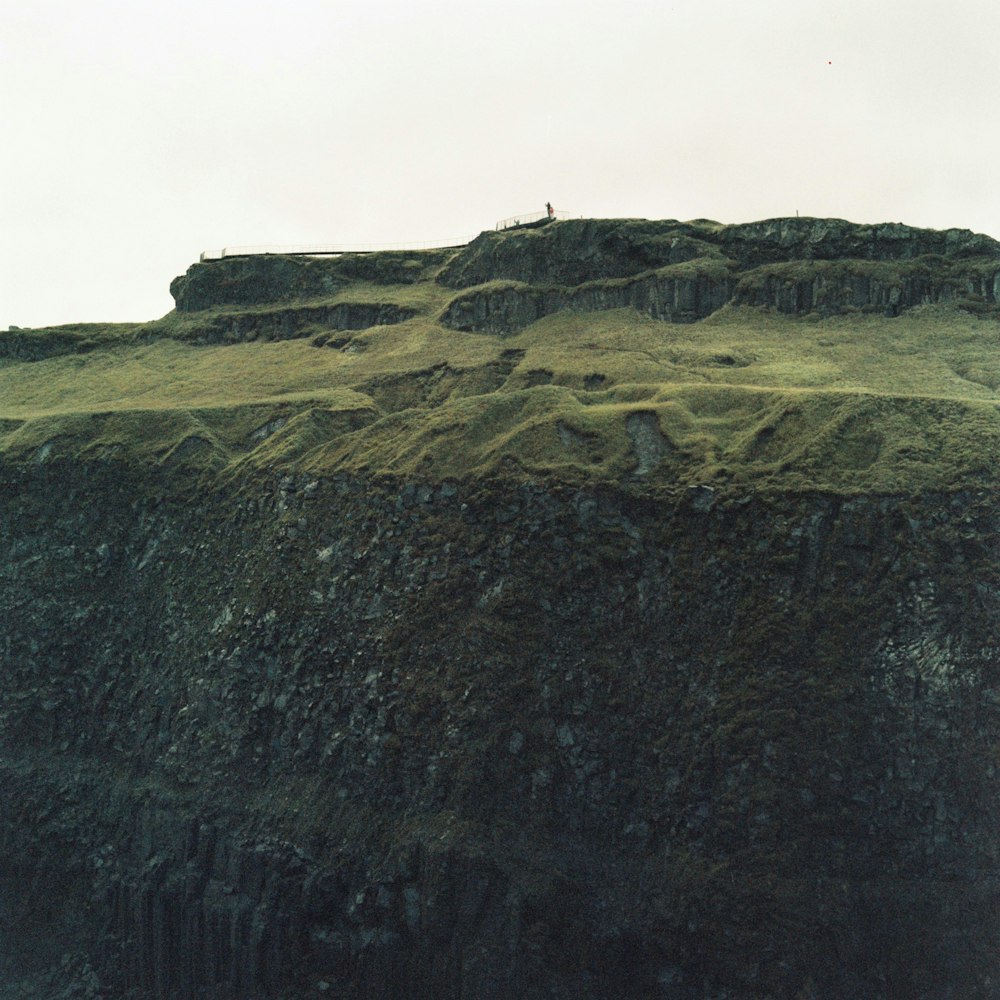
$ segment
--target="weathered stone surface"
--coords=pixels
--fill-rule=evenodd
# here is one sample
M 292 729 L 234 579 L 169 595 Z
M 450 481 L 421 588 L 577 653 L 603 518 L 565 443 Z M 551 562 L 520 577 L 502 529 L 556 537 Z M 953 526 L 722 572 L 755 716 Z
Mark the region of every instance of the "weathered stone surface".
M 348 254 L 332 257 L 301 257 L 274 255 L 226 258 L 193 264 L 185 274 L 172 280 L 170 290 L 179 312 L 191 312 L 221 305 L 251 306 L 334 295 L 352 281 L 369 281 L 380 284 L 409 284 L 424 276 L 426 268 L 438 266 L 446 259 L 448 252 L 431 250 L 410 252 L 383 252 L 375 254 Z
M 1000 256 L 1000 243 L 990 237 L 963 229 L 925 230 L 898 223 L 857 224 L 837 219 L 796 218 L 775 219 L 722 227 L 718 235 L 718 242 L 725 255 L 750 267 L 783 261 L 852 259 L 872 261 L 908 261 L 928 255 L 937 255 L 951 259 Z
M 694 225 L 673 220 L 566 220 L 532 231 L 484 232 L 453 258 L 437 279 L 450 288 L 464 288 L 500 279 L 536 284 L 576 285 L 588 281 L 629 277 L 645 271 L 710 255 L 723 256 L 706 240 L 704 231 Z
M 672 322 L 693 322 L 719 309 L 730 299 L 733 282 L 726 268 L 709 263 L 702 273 L 691 273 L 678 276 L 664 271 L 613 283 L 594 282 L 573 288 L 538 288 L 526 286 L 489 287 L 483 290 L 472 290 L 452 300 L 442 318 L 442 323 L 454 329 L 499 334 L 515 333 L 543 316 L 563 310 L 589 312 L 628 307 L 634 308 L 655 318 Z
M 439 283 L 463 292 L 449 304 L 441 321 L 454 329 L 501 334 L 514 333 L 547 314 L 566 309 L 584 312 L 629 307 L 670 322 L 694 322 L 728 303 L 761 306 L 789 313 L 831 313 L 857 309 L 896 314 L 915 305 L 953 300 L 977 310 L 994 308 L 1000 300 L 1000 243 L 965 230 L 922 230 L 899 224 L 859 225 L 836 219 L 785 218 L 728 227 L 703 221 L 566 220 L 536 228 L 484 233 L 460 250 L 362 254 L 330 258 L 267 256 L 227 258 L 195 264 L 170 285 L 180 314 L 220 306 L 259 306 L 335 295 L 357 279 L 383 284 L 408 284 L 436 273 Z M 284 339 L 312 323 L 321 323 L 340 330 L 406 319 L 414 311 L 388 305 L 366 307 L 372 314 L 359 320 L 365 306 L 341 304 L 333 307 L 300 307 L 214 316 L 198 326 L 194 339 L 222 342 L 253 338 Z M 0 351 L 26 351 L 31 345 L 23 334 L 0 335 Z
M 828 315 L 850 311 L 873 311 L 892 316 L 915 306 L 944 302 L 978 303 L 982 306 L 996 306 L 994 286 L 1000 273 L 1000 261 L 995 272 L 993 268 L 921 258 L 896 266 L 858 260 L 818 261 L 811 263 L 765 265 L 744 273 L 734 289 L 733 304 L 768 307 L 787 314 L 800 315 L 815 312 Z
M 188 333 L 182 330 L 174 334 L 175 338 L 203 344 L 239 343 L 254 340 L 289 340 L 313 335 L 317 326 L 325 328 L 316 346 L 322 346 L 330 337 L 329 330 L 350 331 L 403 322 L 415 315 L 415 310 L 390 304 L 368 303 L 339 303 L 331 306 L 292 306 L 282 309 L 213 315 Z
M 455 329 L 498 334 L 515 333 L 543 316 L 562 310 L 589 311 L 629 307 L 670 322 L 694 322 L 729 304 L 770 308 L 784 313 L 829 315 L 854 310 L 879 312 L 891 316 L 918 305 L 954 301 L 976 310 L 996 308 L 1000 283 L 1000 243 L 965 230 L 929 231 L 899 225 L 861 226 L 837 220 L 779 219 L 750 225 L 695 229 L 695 223 L 600 221 L 558 223 L 534 233 L 484 233 L 449 263 L 438 280 L 460 289 L 493 281 L 456 296 L 441 320 Z
M 311 996 L 326 982 L 343 997 L 639 997 L 994 996 L 998 852 L 995 747 L 1000 729 L 998 505 L 987 490 L 909 499 L 818 497 L 718 502 L 706 489 L 675 499 L 627 490 L 275 477 L 198 495 L 109 464 L 75 467 L 5 467 L 0 508 L 3 688 L 0 692 L 0 833 L 6 887 L 65 953 L 82 955 L 102 988 L 157 998 Z M 657 447 L 644 423 L 634 430 L 639 448 Z
M 536 284 L 576 285 L 587 281 L 632 276 L 642 272 L 701 258 L 732 261 L 741 271 L 780 262 L 822 260 L 909 261 L 932 254 L 951 260 L 1000 259 L 1000 244 L 989 237 L 966 230 L 924 230 L 899 224 L 861 225 L 837 219 L 781 218 L 754 223 L 724 226 L 713 223 L 684 223 L 673 220 L 571 220 L 554 224 L 533 232 L 484 232 L 451 260 L 438 279 L 449 287 L 464 288 L 500 279 Z
M 37 361 L 63 354 L 84 354 L 98 346 L 94 339 L 84 332 L 70 329 L 45 330 L 42 336 L 39 331 L 12 328 L 6 331 L 0 331 L 0 359 L 8 359 L 20 361 Z

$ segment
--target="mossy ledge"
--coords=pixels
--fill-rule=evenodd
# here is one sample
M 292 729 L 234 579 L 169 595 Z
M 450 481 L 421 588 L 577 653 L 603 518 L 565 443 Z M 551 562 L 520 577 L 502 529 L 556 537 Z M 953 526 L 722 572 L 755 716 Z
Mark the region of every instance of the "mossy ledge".
M 212 283 L 234 262 L 195 265 L 203 305 L 151 323 L 9 332 L 0 356 L 0 849 L 0 996 L 5 1000 L 316 1000 L 427 1000 L 800 1000 L 815 997 L 997 1000 L 1000 890 L 1000 645 L 1000 331 L 989 296 L 994 245 L 985 236 L 783 219 L 741 228 L 701 223 L 571 222 L 483 238 L 463 250 L 343 262 L 240 262 L 240 290 L 210 304 Z M 828 290 L 858 280 L 883 290 L 900 277 L 974 295 L 956 274 L 979 274 L 978 301 L 942 297 L 886 315 L 837 292 L 803 316 L 754 303 L 803 267 Z M 516 331 L 474 332 L 441 323 L 462 295 L 507 287 L 566 298 Z M 655 317 L 641 298 L 657 281 L 726 274 L 733 301 L 701 317 Z M 343 330 L 345 306 L 403 309 Z M 850 256 L 824 256 L 831 232 Z M 608 287 L 634 297 L 626 302 L 595 298 Z

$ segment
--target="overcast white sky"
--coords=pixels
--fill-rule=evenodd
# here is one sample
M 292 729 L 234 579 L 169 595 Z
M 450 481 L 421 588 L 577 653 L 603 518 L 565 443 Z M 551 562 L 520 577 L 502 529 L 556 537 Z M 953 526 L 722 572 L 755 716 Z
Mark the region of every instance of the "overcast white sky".
M 205 250 L 244 244 L 393 243 L 467 238 L 510 215 L 542 209 L 546 199 L 575 217 L 715 218 L 727 223 L 796 214 L 974 229 L 1000 238 L 1000 146 L 997 0 L 670 0 L 172 0 L 3 0 L 0 14 L 0 329 L 81 321 L 147 321 L 173 308 L 167 285 Z

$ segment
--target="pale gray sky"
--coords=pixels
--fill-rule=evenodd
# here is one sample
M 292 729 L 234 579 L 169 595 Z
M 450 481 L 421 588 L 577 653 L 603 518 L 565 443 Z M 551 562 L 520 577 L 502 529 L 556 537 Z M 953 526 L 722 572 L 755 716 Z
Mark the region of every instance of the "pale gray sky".
M 547 199 L 574 216 L 717 219 L 726 223 L 800 214 L 974 229 L 1000 238 L 1000 131 L 998 127 L 1000 6 L 995 0 L 601 0 L 172 0 L 5 0 L 0 13 L 0 329 L 81 321 L 146 321 L 170 311 L 169 282 L 205 250 L 243 244 L 396 243 L 470 237 L 505 216 L 541 209 Z

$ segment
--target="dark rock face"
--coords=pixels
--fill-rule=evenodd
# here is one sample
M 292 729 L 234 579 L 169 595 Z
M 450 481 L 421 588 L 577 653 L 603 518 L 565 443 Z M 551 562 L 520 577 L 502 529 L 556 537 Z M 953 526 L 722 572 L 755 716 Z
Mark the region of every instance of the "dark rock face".
M 81 332 L 73 330 L 50 330 L 40 331 L 14 329 L 0 332 L 0 359 L 9 359 L 19 361 L 37 361 L 64 354 L 82 354 L 94 349 L 97 345 L 94 339 Z
M 167 998 L 284 996 L 514 998 L 996 997 L 1000 672 L 997 496 L 987 492 L 907 498 L 809 496 L 721 501 L 706 487 L 672 498 L 628 490 L 276 477 L 195 493 L 179 483 L 101 464 L 5 468 L 0 493 L 0 648 L 6 681 L 0 691 L 3 882 L 39 927 L 112 995 Z M 628 432 L 651 463 L 662 446 L 638 417 Z M 56 898 L 30 887 L 60 884 Z
M 726 256 L 749 268 L 782 261 L 850 259 L 873 261 L 908 261 L 931 254 L 954 259 L 980 257 L 1000 258 L 1000 243 L 987 236 L 962 229 L 924 230 L 897 223 L 860 225 L 837 219 L 781 218 L 757 222 L 723 227 L 719 233 L 718 242 Z
M 451 287 L 471 289 L 452 300 L 441 321 L 455 329 L 504 334 L 516 332 L 542 316 L 565 309 L 581 311 L 630 307 L 669 322 L 693 322 L 728 304 L 758 306 L 796 315 L 815 312 L 826 315 L 854 309 L 895 315 L 914 306 L 945 301 L 961 303 L 978 310 L 991 309 L 1000 301 L 1000 243 L 965 230 L 929 231 L 898 225 L 860 226 L 838 220 L 780 219 L 740 226 L 712 227 L 690 223 L 605 220 L 557 223 L 533 233 L 483 233 L 443 269 L 438 280 Z M 475 287 L 499 279 L 523 284 Z
M 978 258 L 1000 259 L 1000 243 L 984 235 L 956 229 L 942 231 L 922 230 L 900 224 L 860 225 L 836 219 L 785 218 L 725 227 L 709 223 L 682 223 L 675 220 L 570 220 L 530 233 L 484 232 L 448 263 L 438 279 L 451 288 L 465 288 L 497 279 L 569 285 L 600 279 L 619 278 L 699 258 L 728 260 L 741 270 L 782 262 L 823 260 L 908 261 L 931 254 L 954 260 Z
M 815 312 L 828 315 L 850 311 L 874 311 L 891 316 L 918 305 L 945 302 L 960 302 L 970 307 L 977 303 L 982 307 L 996 306 L 1000 290 L 1000 268 L 969 266 L 922 258 L 893 267 L 862 261 L 818 261 L 810 265 L 764 265 L 744 274 L 736 285 L 733 303 L 739 305 L 762 306 L 787 314 L 800 315 Z
M 529 286 L 491 286 L 466 292 L 454 298 L 442 315 L 441 323 L 454 329 L 503 335 L 515 333 L 546 315 L 565 310 L 584 312 L 630 307 L 663 321 L 689 323 L 707 317 L 726 304 L 762 307 L 791 315 L 819 314 L 827 316 L 852 310 L 894 316 L 915 306 L 956 301 L 979 312 L 994 309 L 1000 290 L 1000 269 L 994 274 L 964 268 L 918 264 L 890 270 L 881 264 L 817 262 L 809 266 L 767 265 L 739 275 L 712 261 L 701 269 L 688 265 L 682 275 L 669 268 L 613 283 L 592 282 L 572 288 L 541 288 Z
M 631 307 L 668 322 L 695 322 L 729 303 L 770 308 L 786 313 L 827 315 L 853 309 L 895 315 L 914 306 L 944 301 L 959 303 L 975 311 L 992 311 L 1000 301 L 1000 243 L 966 230 L 930 231 L 897 224 L 858 225 L 841 220 L 793 218 L 730 226 L 706 222 L 627 220 L 566 220 L 531 228 L 483 233 L 462 250 L 359 254 L 330 258 L 266 256 L 234 258 L 197 263 L 170 285 L 180 313 L 188 313 L 216 306 L 257 306 L 336 295 L 357 279 L 391 286 L 432 279 L 461 292 L 447 307 L 440 321 L 454 329 L 499 334 L 514 333 L 543 316 L 562 310 L 587 311 Z M 292 328 L 302 321 L 302 308 L 216 317 L 197 336 L 226 340 L 260 336 L 274 339 L 297 335 Z M 327 322 L 316 306 L 317 322 Z
M 175 338 L 201 344 L 216 344 L 237 343 L 255 340 L 275 341 L 302 338 L 314 335 L 316 327 L 321 327 L 328 331 L 348 331 L 365 329 L 379 325 L 390 325 L 403 322 L 415 315 L 415 310 L 391 304 L 367 303 L 340 303 L 332 306 L 291 306 L 281 309 L 214 315 L 189 333 L 182 332 L 174 334 Z
M 270 303 L 332 296 L 354 281 L 367 281 L 379 284 L 410 284 L 424 277 L 426 268 L 439 266 L 447 257 L 446 251 L 421 251 L 417 252 L 384 252 L 369 254 L 348 254 L 329 258 L 270 255 L 225 258 L 193 264 L 186 273 L 171 282 L 170 290 L 179 312 L 192 312 L 219 305 L 253 306 Z
M 534 284 L 576 285 L 587 281 L 628 277 L 652 269 L 711 255 L 722 256 L 707 239 L 703 231 L 690 224 L 669 220 L 652 222 L 644 220 L 570 220 L 551 224 L 537 231 L 484 232 L 449 262 L 437 280 L 451 288 L 465 288 L 495 280 L 511 280 Z
M 454 329 L 499 334 L 515 333 L 545 315 L 564 310 L 588 312 L 627 307 L 635 308 L 655 318 L 672 322 L 693 322 L 709 315 L 729 301 L 733 282 L 724 267 L 708 265 L 701 274 L 692 268 L 680 276 L 666 272 L 655 273 L 612 283 L 591 282 L 571 289 L 510 286 L 470 291 L 452 300 L 442 317 L 442 323 Z

